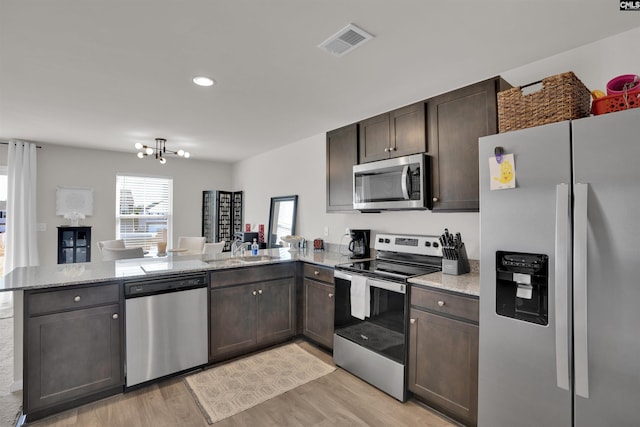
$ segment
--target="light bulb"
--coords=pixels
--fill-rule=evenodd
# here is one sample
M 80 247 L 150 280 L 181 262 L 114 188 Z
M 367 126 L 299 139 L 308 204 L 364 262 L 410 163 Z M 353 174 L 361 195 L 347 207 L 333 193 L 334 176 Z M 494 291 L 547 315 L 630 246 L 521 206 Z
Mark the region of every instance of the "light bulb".
M 138 158 L 142 158 L 144 157 L 144 153 L 142 152 L 138 152 L 137 155 Z
M 184 152 L 184 156 L 185 158 L 189 158 L 190 157 L 190 153 L 188 152 Z
M 148 147 L 146 149 L 146 154 L 148 155 L 152 155 L 154 151 L 152 148 Z
M 184 150 L 180 149 L 181 150 L 178 150 L 177 154 L 180 156 L 184 156 L 185 153 Z
M 160 161 L 161 164 L 165 164 L 166 163 L 166 159 L 163 157 L 161 157 L 159 161 Z
M 139 143 L 141 142 L 136 142 L 138 143 L 135 143 L 135 147 L 137 150 L 141 150 L 143 148 L 143 144 Z

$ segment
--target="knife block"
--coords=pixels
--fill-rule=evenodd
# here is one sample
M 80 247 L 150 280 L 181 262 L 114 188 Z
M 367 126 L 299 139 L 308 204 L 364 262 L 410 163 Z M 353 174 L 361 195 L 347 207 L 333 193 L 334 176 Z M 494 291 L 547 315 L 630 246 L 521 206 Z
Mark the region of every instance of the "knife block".
M 464 244 L 458 249 L 458 259 L 442 259 L 442 274 L 457 275 L 465 274 L 470 272 L 470 267 L 466 251 Z

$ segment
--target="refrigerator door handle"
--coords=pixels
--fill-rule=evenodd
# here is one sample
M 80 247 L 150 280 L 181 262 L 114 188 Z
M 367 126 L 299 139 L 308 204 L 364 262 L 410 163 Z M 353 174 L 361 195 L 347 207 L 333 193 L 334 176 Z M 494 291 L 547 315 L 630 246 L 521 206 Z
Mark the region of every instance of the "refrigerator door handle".
M 569 379 L 569 334 L 568 323 L 569 303 L 568 299 L 570 254 L 569 253 L 569 226 L 570 222 L 569 199 L 569 185 L 565 183 L 556 185 L 556 196 L 555 251 L 556 256 L 555 265 L 555 333 L 556 355 L 556 373 L 557 387 L 566 390 L 570 390 Z
M 574 262 L 573 266 L 574 288 L 573 298 L 574 320 L 574 354 L 575 388 L 576 395 L 585 398 L 589 397 L 588 345 L 587 316 L 587 267 L 588 195 L 589 185 L 576 183 L 574 190 L 575 199 L 574 208 Z

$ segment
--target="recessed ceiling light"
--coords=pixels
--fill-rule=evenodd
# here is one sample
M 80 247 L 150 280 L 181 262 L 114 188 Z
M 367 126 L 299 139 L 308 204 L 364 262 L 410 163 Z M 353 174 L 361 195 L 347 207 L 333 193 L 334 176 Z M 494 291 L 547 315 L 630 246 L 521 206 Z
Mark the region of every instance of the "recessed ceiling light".
M 203 76 L 193 77 L 193 82 L 197 85 L 205 87 L 211 86 L 215 83 L 213 79 Z

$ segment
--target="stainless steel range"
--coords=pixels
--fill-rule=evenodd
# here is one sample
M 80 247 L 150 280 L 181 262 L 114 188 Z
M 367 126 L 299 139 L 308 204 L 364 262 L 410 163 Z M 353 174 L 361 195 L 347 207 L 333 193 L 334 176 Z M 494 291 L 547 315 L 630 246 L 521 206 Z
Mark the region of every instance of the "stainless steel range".
M 407 280 L 412 277 L 441 271 L 442 251 L 437 236 L 378 234 L 375 240 L 376 258 L 335 266 L 335 290 L 334 359 L 336 364 L 403 402 L 406 400 L 406 379 L 408 308 Z

